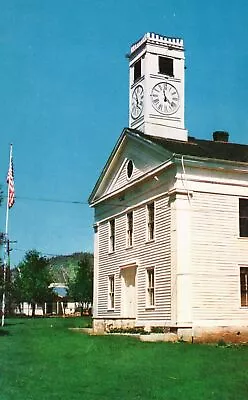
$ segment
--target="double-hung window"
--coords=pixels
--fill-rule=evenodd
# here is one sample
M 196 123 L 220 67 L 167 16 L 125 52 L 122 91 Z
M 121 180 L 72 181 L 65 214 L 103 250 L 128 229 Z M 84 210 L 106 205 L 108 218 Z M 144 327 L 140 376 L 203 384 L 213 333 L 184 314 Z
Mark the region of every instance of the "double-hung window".
M 115 282 L 114 275 L 110 275 L 108 278 L 108 309 L 110 310 L 114 309 L 114 305 L 115 291 Z
M 239 201 L 239 233 L 240 237 L 248 237 L 248 199 L 240 198 Z
M 155 305 L 155 285 L 154 287 L 155 279 L 154 268 L 148 268 L 147 271 L 147 307 L 154 307 Z
M 129 212 L 128 214 L 127 212 L 127 246 L 129 247 L 133 245 L 133 212 Z
M 114 252 L 115 250 L 115 219 L 113 219 L 109 221 L 109 250 L 110 252 Z
M 248 307 L 248 267 L 241 267 L 240 270 L 240 283 L 241 301 L 241 307 Z
M 153 202 L 147 205 L 147 240 L 149 241 L 154 239 L 154 202 Z

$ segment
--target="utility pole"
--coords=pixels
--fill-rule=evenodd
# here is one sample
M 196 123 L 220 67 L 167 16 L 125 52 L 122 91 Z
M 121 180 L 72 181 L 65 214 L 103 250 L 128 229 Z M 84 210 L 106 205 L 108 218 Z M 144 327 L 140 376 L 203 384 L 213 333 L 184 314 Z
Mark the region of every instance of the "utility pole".
M 10 145 L 9 166 L 8 173 L 7 175 L 8 193 L 6 205 L 6 210 L 5 233 L 5 246 L 4 261 L 3 280 L 3 284 L 2 307 L 2 312 L 1 325 L 3 328 L 4 324 L 5 312 L 6 280 L 6 274 L 7 266 L 10 265 L 9 258 L 10 248 L 9 250 L 8 232 L 9 210 L 14 204 L 15 200 L 14 179 L 13 163 L 12 150 L 12 144 Z
M 1 325 L 4 326 L 4 322 L 6 305 L 6 296 L 9 300 L 9 290 L 11 278 L 10 269 L 10 253 L 12 250 L 10 247 L 10 243 L 17 243 L 17 241 L 10 241 L 7 235 L 5 235 L 3 243 L 5 244 L 5 253 L 3 271 L 3 290 L 2 311 L 2 321 Z M 9 306 L 9 301 L 8 303 Z

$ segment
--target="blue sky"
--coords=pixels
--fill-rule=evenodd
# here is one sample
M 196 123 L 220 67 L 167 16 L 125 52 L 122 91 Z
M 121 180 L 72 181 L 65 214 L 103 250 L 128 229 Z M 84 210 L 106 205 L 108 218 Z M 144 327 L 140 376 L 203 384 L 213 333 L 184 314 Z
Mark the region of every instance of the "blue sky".
M 248 144 L 247 136 L 248 128 L 248 75 L 248 1 L 242 0 L 228 3 L 224 0 L 203 2 L 194 0 L 121 1 L 115 0 L 0 0 L 0 163 L 0 181 L 6 194 L 5 180 L 8 167 L 9 144 L 13 143 L 15 173 L 16 203 L 10 211 L 9 229 L 10 239 L 18 241 L 13 246 L 12 263 L 20 262 L 26 250 L 36 249 L 44 254 L 69 254 L 76 251 L 93 251 L 93 213 L 87 204 L 88 197 L 103 167 L 123 128 L 128 125 L 128 63 L 125 57 L 131 44 L 147 32 L 156 32 L 164 35 L 183 37 L 186 50 L 186 126 L 192 136 L 209 139 L 213 130 L 229 130 L 231 141 Z M 0 209 L 0 229 L 5 230 L 5 203 Z

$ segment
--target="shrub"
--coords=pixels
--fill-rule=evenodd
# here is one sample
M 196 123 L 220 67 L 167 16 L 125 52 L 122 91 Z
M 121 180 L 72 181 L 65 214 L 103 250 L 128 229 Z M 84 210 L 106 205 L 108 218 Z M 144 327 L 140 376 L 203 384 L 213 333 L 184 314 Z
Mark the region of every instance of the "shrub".
M 165 327 L 161 326 L 152 326 L 151 329 L 151 333 L 165 333 Z
M 145 332 L 144 327 L 128 327 L 124 328 L 122 327 L 118 328 L 110 327 L 108 331 L 110 333 L 130 334 L 148 334 L 150 333 L 146 331 Z

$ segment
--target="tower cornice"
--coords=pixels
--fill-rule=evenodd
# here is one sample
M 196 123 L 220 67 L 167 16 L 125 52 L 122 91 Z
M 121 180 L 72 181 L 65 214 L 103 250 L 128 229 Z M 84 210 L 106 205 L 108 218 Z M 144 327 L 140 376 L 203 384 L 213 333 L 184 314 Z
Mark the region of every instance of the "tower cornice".
M 183 39 L 174 37 L 169 37 L 158 34 L 152 32 L 152 33 L 148 32 L 140 39 L 136 42 L 131 45 L 131 50 L 130 57 L 142 46 L 143 46 L 148 43 L 166 46 L 171 49 L 184 50 L 184 46 Z

